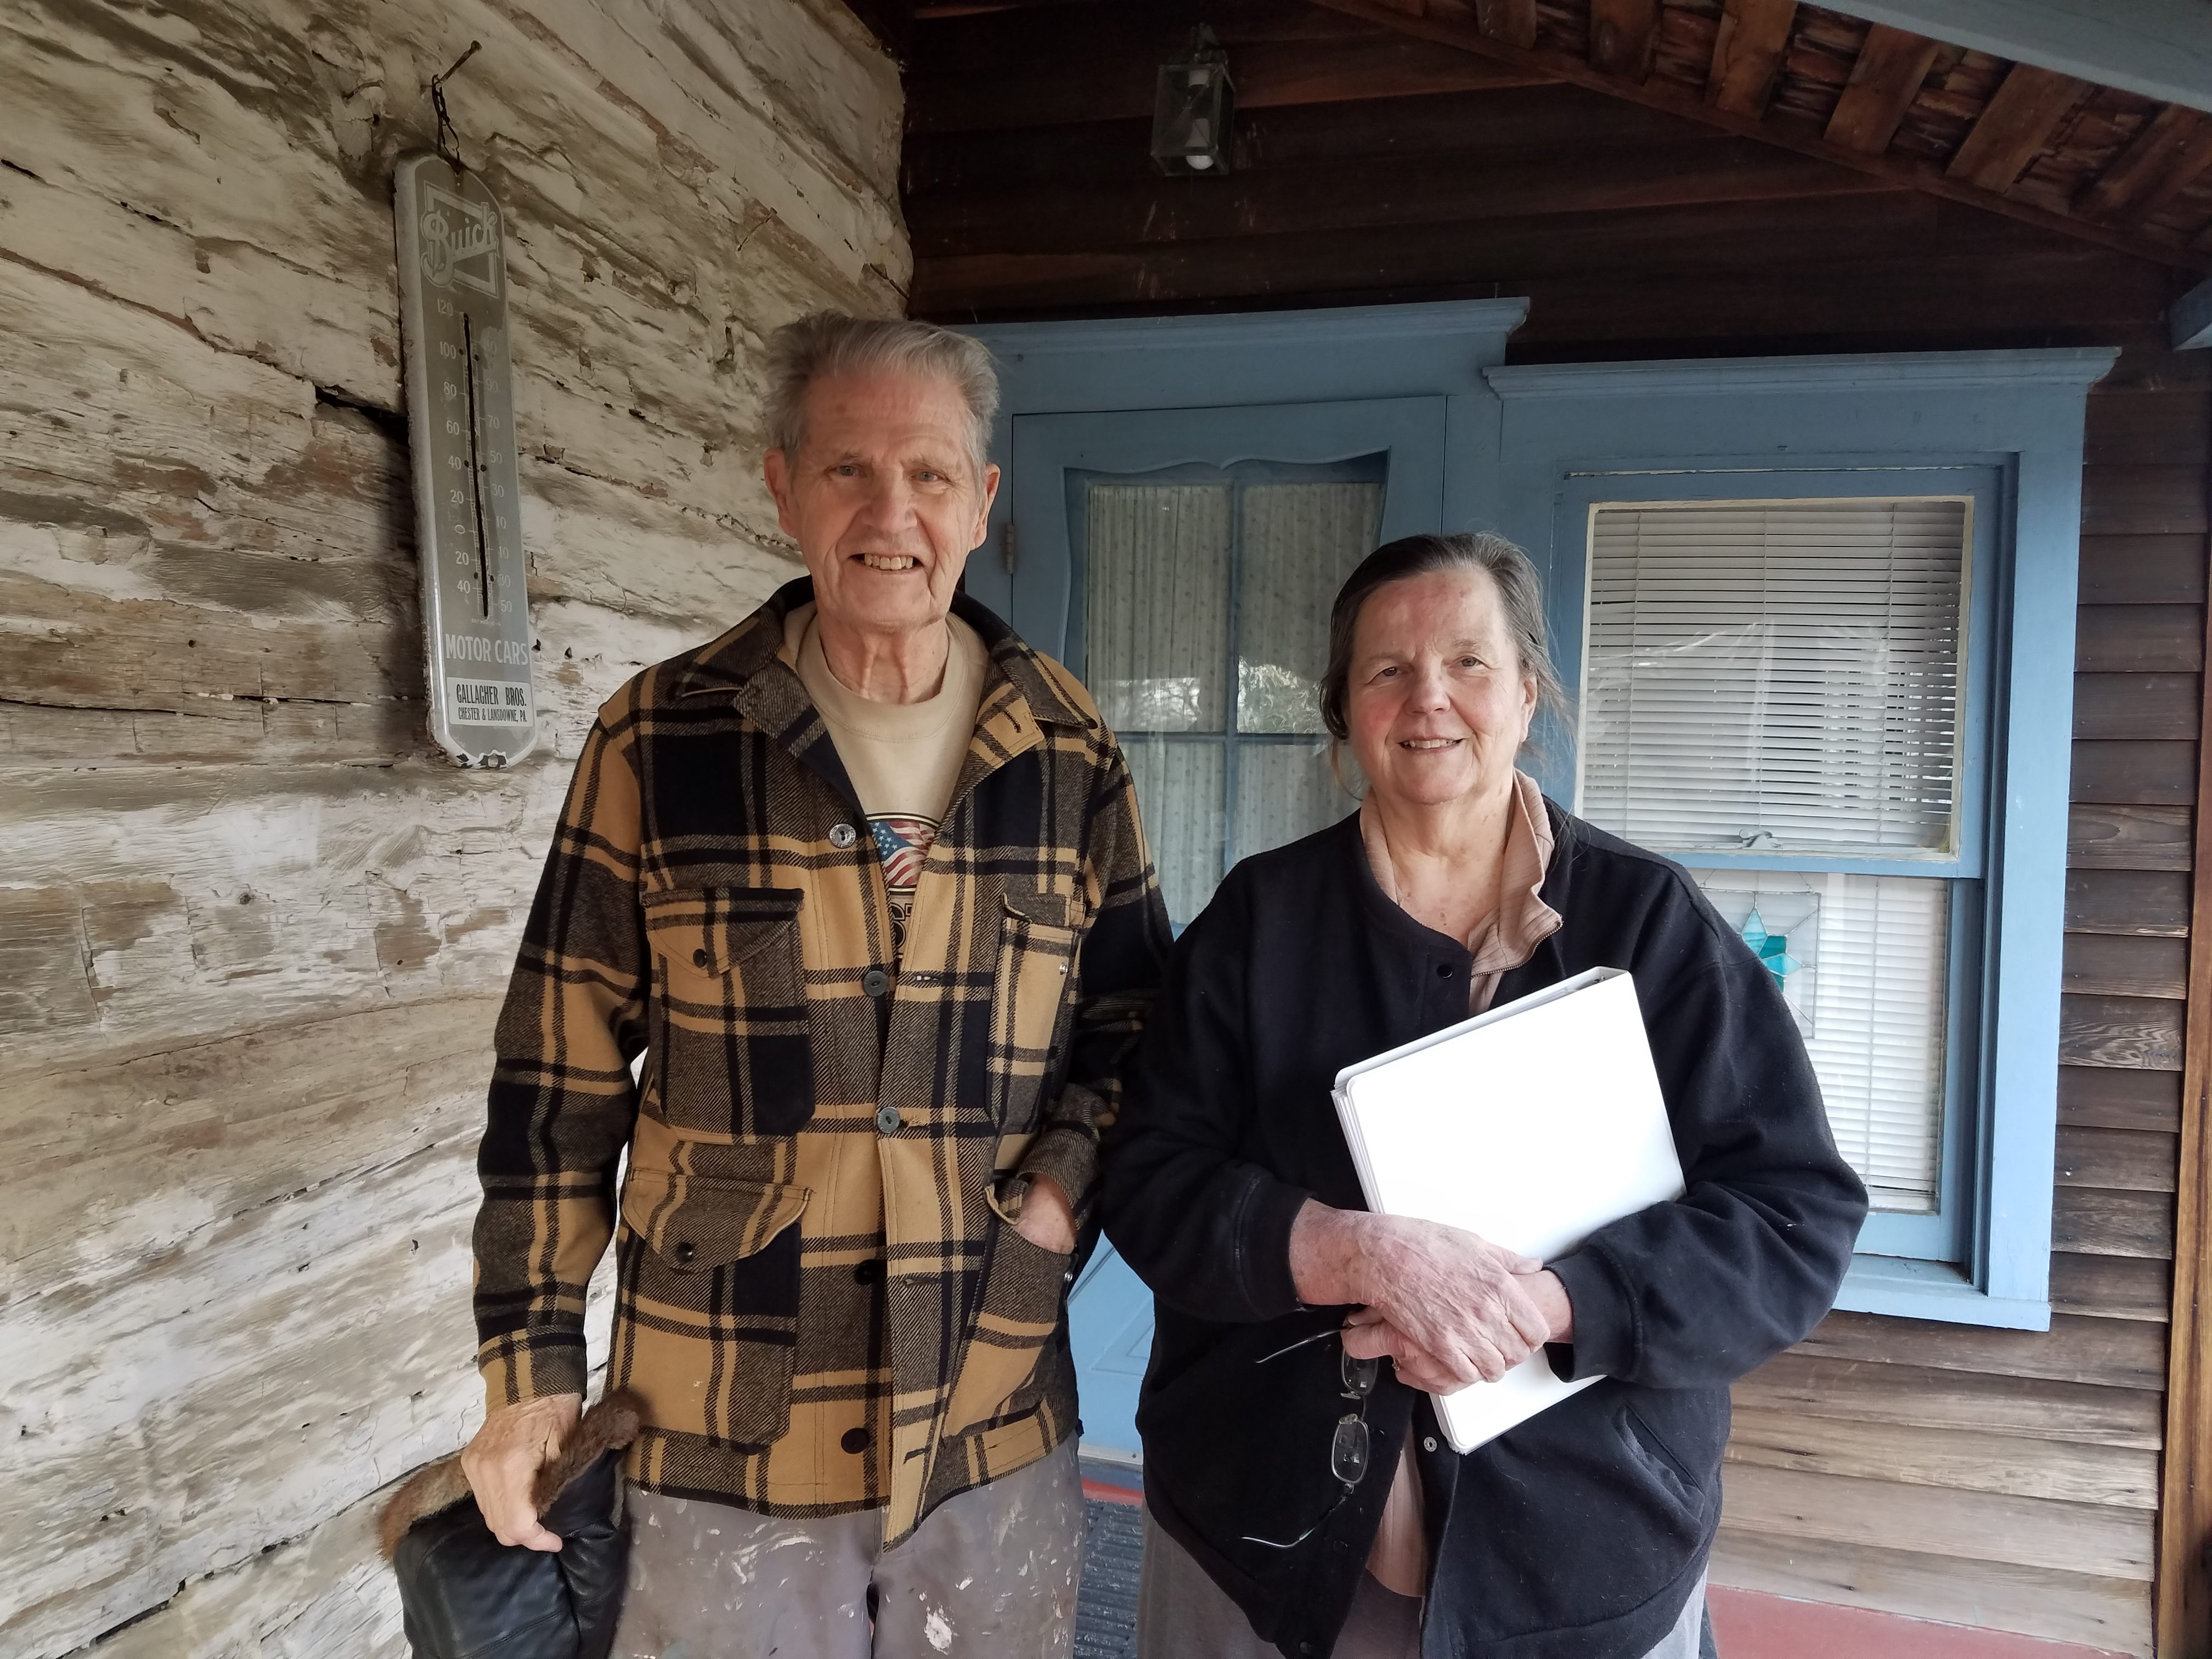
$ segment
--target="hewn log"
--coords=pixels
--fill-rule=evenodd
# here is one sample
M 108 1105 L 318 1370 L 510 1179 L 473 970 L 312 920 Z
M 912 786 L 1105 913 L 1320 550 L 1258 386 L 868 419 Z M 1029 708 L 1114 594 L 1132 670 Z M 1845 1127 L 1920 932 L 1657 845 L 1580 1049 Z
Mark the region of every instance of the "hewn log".
M 1827 141 L 1843 149 L 1877 155 L 1886 149 L 1942 47 L 1941 42 L 1884 24 L 1871 27 L 1825 131 Z
M 2074 78 L 2027 64 L 2015 64 L 1950 162 L 1946 172 L 1960 181 L 2000 194 L 2008 191 L 2091 88 Z
M 1718 109 L 1753 118 L 1764 115 L 1796 16 L 1796 0 L 1728 0 L 1717 30 L 1705 94 L 1706 101 Z

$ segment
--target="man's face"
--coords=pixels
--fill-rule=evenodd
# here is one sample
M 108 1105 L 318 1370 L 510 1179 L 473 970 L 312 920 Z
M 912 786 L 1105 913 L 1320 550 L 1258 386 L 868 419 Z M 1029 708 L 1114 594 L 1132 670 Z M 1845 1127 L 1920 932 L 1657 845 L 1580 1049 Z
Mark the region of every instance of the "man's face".
M 956 386 L 946 378 L 886 372 L 829 376 L 813 381 L 806 393 L 804 440 L 798 455 L 769 450 L 763 465 L 784 531 L 797 541 L 811 578 L 819 613 L 824 619 L 868 632 L 902 632 L 930 626 L 945 617 L 968 556 L 983 540 L 1000 470 L 990 465 L 978 479 L 968 441 L 970 416 Z

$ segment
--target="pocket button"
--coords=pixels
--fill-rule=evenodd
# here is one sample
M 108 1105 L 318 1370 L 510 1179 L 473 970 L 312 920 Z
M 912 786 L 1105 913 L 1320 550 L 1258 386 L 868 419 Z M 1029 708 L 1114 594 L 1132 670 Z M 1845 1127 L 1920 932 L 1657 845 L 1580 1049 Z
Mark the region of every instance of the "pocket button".
M 880 1133 L 885 1136 L 895 1134 L 902 1126 L 902 1115 L 895 1105 L 886 1104 L 880 1107 L 875 1117 L 876 1125 Z
M 857 1427 L 847 1431 L 841 1437 L 840 1445 L 847 1453 L 856 1455 L 865 1451 L 868 1447 L 872 1437 L 869 1431 L 864 1427 Z
M 709 954 L 707 950 L 702 947 L 693 951 L 691 959 L 694 966 L 703 969 L 708 967 L 710 960 Z
M 884 1264 L 880 1260 L 872 1258 L 856 1263 L 853 1270 L 853 1277 L 856 1283 L 864 1285 L 873 1285 L 884 1277 Z
M 673 1252 L 675 1259 L 679 1264 L 687 1265 L 696 1258 L 696 1245 L 688 1241 L 677 1243 Z

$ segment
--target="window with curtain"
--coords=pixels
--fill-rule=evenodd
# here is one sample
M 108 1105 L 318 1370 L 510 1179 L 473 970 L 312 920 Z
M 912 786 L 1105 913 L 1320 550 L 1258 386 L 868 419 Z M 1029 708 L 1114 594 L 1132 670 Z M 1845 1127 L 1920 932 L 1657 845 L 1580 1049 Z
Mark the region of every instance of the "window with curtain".
M 1965 745 L 1961 671 L 1973 503 L 1968 497 L 1903 497 L 1595 504 L 1590 508 L 1587 626 L 1580 750 L 1582 813 L 1601 826 L 1680 860 L 1774 979 L 1807 1040 L 1838 1145 L 1867 1182 L 1878 1211 L 1930 1215 L 1942 1206 L 1950 1050 L 1960 1030 L 1950 990 L 1959 918 L 1972 898 L 1960 851 Z
M 1134 476 L 1078 472 L 1069 475 L 1071 539 L 1078 563 L 1075 637 L 1082 641 L 1081 672 L 1127 757 L 1172 922 L 1179 928 L 1194 918 L 1235 861 L 1326 827 L 1352 807 L 1333 775 L 1316 694 L 1326 660 L 1328 610 L 1340 582 L 1375 545 L 1384 499 L 1384 456 L 1309 466 L 1254 462 L 1225 468 L 1191 465 Z

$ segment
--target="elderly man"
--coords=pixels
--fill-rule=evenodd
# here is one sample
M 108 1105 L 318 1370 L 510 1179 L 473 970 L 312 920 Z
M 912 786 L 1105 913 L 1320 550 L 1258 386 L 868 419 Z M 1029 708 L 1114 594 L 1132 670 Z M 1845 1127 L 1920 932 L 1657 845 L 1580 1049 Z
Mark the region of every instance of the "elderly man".
M 721 638 L 641 673 L 603 706 L 580 759 L 499 1024 L 476 1237 L 476 1304 L 489 1412 L 463 1464 L 491 1527 L 506 1542 L 557 1549 L 529 1502 L 530 1477 L 575 1421 L 586 1377 L 585 1288 L 611 1233 L 619 1271 L 609 1382 L 642 1396 L 647 1427 L 629 1453 L 632 1564 L 616 1653 L 641 1659 L 1066 1653 L 1083 1528 L 1065 1296 L 1122 1063 L 1157 981 L 1167 929 L 1124 761 L 1080 686 L 957 589 L 999 482 L 984 456 L 998 392 L 988 354 L 974 340 L 925 325 L 821 314 L 782 329 L 771 343 L 767 483 L 809 570 Z

